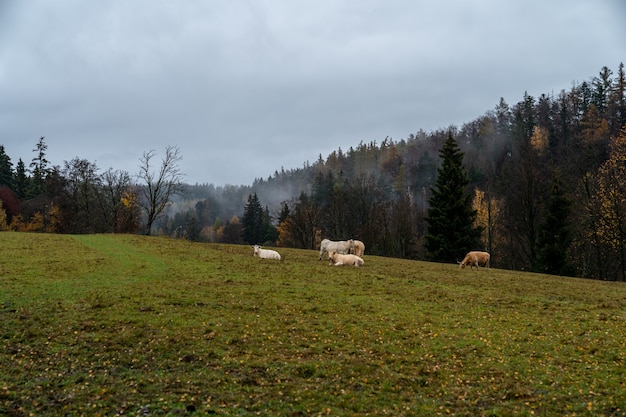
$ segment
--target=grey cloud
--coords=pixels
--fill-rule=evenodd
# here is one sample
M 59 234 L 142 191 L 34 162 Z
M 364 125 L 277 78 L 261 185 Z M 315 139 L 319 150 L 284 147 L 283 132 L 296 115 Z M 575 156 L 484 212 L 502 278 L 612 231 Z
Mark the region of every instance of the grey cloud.
M 1 2 L 0 15 L 10 16 L 11 23 L 0 31 L 0 134 L 9 156 L 29 161 L 38 136 L 47 136 L 50 160 L 57 165 L 76 156 L 97 162 L 101 169 L 112 167 L 135 173 L 142 152 L 153 149 L 161 152 L 167 144 L 180 145 L 189 182 L 248 184 L 277 170 L 295 168 L 339 148 L 346 149 L 363 141 L 404 138 L 420 129 L 431 130 L 467 122 L 495 106 L 501 96 L 510 103 L 520 101 L 525 90 L 534 95 L 570 88 L 572 80 L 586 80 L 605 65 L 615 69 L 626 54 L 622 21 L 624 7 L 618 2 L 552 1 L 459 1 L 421 2 L 393 0 L 291 2 L 285 1 L 131 1 L 86 2 L 75 0 Z

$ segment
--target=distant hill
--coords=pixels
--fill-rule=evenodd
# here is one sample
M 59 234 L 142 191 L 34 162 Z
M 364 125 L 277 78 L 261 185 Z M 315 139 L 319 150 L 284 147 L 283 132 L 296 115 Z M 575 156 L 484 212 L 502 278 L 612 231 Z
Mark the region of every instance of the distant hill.
M 266 178 L 258 178 L 249 186 L 217 188 L 211 185 L 190 186 L 188 197 L 172 206 L 172 212 L 159 224 L 163 234 L 172 234 L 179 226 L 198 231 L 190 235 L 210 240 L 219 238 L 215 231 L 227 222 L 235 224 L 242 215 L 249 194 L 256 193 L 261 204 L 269 210 L 277 224 L 280 215 L 315 208 L 315 218 L 298 220 L 311 223 L 296 225 L 307 233 L 339 238 L 364 237 L 375 254 L 424 259 L 423 245 L 431 191 L 438 174 L 440 148 L 450 133 L 463 153 L 463 164 L 470 181 L 467 191 L 479 215 L 480 226 L 485 230 L 482 248 L 494 253 L 503 268 L 545 271 L 554 262 L 547 259 L 556 255 L 562 260 L 564 273 L 596 278 L 626 280 L 626 257 L 621 253 L 626 245 L 626 219 L 619 214 L 626 211 L 609 203 L 611 193 L 623 194 L 626 190 L 610 174 L 611 157 L 619 161 L 621 148 L 614 142 L 626 133 L 621 130 L 626 124 L 626 76 L 621 63 L 616 72 L 603 66 L 597 76 L 557 93 L 547 93 L 534 97 L 524 93 L 519 101 L 509 104 L 503 98 L 490 110 L 465 124 L 431 132 L 418 131 L 403 138 L 385 138 L 337 150 L 295 169 L 276 171 Z M 310 236 L 294 239 L 293 233 L 283 228 L 282 232 L 292 234 L 282 241 L 288 246 L 313 247 L 316 240 Z M 567 202 L 565 212 L 549 202 L 555 197 Z M 546 231 L 549 225 L 556 226 L 554 219 L 560 219 L 559 230 Z M 360 204 L 359 211 L 355 213 L 355 204 Z

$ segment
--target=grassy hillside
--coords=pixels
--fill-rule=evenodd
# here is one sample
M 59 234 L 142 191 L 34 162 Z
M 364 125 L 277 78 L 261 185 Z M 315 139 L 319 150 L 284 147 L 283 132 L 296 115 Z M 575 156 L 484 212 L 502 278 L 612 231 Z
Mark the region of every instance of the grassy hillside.
M 161 238 L 121 235 L 65 235 L 4 233 L 0 234 L 0 415 L 18 416 L 99 415 L 262 415 L 266 416 L 461 415 L 475 416 L 544 415 L 622 415 L 626 414 L 626 285 L 498 270 L 460 270 L 458 266 L 365 256 L 365 268 L 331 267 L 313 251 L 281 249 L 284 262 L 254 259 L 248 246 L 213 245 Z

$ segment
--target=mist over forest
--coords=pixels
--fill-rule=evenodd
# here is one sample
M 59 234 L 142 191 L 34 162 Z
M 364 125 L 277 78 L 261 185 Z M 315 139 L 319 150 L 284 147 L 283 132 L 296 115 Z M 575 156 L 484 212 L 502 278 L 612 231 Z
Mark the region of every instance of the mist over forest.
M 152 223 L 156 234 L 208 242 L 242 243 L 242 220 L 252 198 L 263 209 L 270 231 L 259 240 L 263 244 L 316 249 L 321 237 L 336 240 L 358 238 L 366 242 L 366 254 L 425 260 L 424 240 L 429 203 L 441 163 L 439 153 L 445 141 L 452 135 L 463 155 L 463 167 L 469 180 L 466 191 L 477 213 L 477 225 L 484 229 L 480 248 L 491 252 L 496 267 L 626 281 L 626 200 L 615 200 L 614 195 L 626 195 L 626 172 L 620 158 L 626 158 L 626 78 L 622 62 L 615 71 L 603 66 L 598 74 L 557 93 L 549 92 L 534 97 L 522 91 L 517 101 L 500 100 L 494 107 L 460 126 L 452 125 L 429 132 L 418 130 L 403 138 L 381 137 L 302 162 L 302 167 L 285 170 L 281 167 L 248 185 L 184 184 L 184 192 L 172 198 L 167 210 Z M 41 140 L 29 170 L 21 160 L 14 171 L 7 154 L 0 161 L 0 200 L 7 212 L 6 229 L 89 234 L 103 231 L 136 232 L 142 220 L 133 209 L 135 196 L 126 195 L 133 181 L 128 174 L 110 169 L 98 178 L 96 166 L 80 159 L 65 162 L 64 166 L 46 170 L 45 145 Z M 564 254 L 568 264 L 557 270 L 546 269 L 540 261 L 543 246 L 552 245 L 551 251 Z M 109 207 L 83 190 L 86 183 L 110 189 Z M 555 216 L 563 222 L 557 242 L 546 243 L 546 233 Z M 553 201 L 562 201 L 563 213 L 555 213 Z M 120 198 L 124 203 L 121 212 L 106 208 L 115 206 Z M 20 183 L 30 183 L 30 190 L 20 189 Z M 93 215 L 99 205 L 99 216 Z
M 196 230 L 197 239 L 220 239 L 214 233 L 217 228 L 237 223 L 241 218 L 250 195 L 256 195 L 283 236 L 274 244 L 315 249 L 321 236 L 337 240 L 355 237 L 367 240 L 369 253 L 424 260 L 425 219 L 440 164 L 439 151 L 449 134 L 453 136 L 464 156 L 463 165 L 469 179 L 467 193 L 473 196 L 478 219 L 485 231 L 481 248 L 491 251 L 498 267 L 526 270 L 537 270 L 538 244 L 549 220 L 549 203 L 558 197 L 567 202 L 568 211 L 562 251 L 567 252 L 569 274 L 607 279 L 624 279 L 626 266 L 621 259 L 625 249 L 614 244 L 615 221 L 604 198 L 610 194 L 606 187 L 626 187 L 626 178 L 609 182 L 607 164 L 620 153 L 618 144 L 626 119 L 624 66 L 621 62 L 615 72 L 606 66 L 582 83 L 573 82 L 571 89 L 544 93 L 535 98 L 522 91 L 518 101 L 508 102 L 503 98 L 480 116 L 459 126 L 453 125 L 430 132 L 418 130 L 404 138 L 385 137 L 334 151 L 294 169 L 278 169 L 266 178 L 259 177 L 249 186 L 216 187 L 210 184 L 189 186 L 187 197 L 176 204 L 160 224 L 164 234 L 172 233 L 181 226 Z M 278 225 L 290 212 L 292 220 L 299 215 L 301 224 L 288 228 Z M 562 195 L 553 196 L 555 184 Z M 305 220 L 303 211 L 315 215 Z M 398 235 L 408 228 L 408 236 Z M 361 207 L 368 198 L 368 209 Z M 625 232 L 617 241 L 624 242 Z

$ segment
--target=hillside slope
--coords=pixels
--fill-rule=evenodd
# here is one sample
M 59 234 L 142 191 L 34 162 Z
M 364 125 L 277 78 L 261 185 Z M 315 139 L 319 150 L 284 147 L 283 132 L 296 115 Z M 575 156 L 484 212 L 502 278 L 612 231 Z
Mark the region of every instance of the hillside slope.
M 35 415 L 210 415 L 477 415 L 623 415 L 626 411 L 626 284 L 496 270 L 460 270 L 458 266 L 367 256 L 363 268 L 329 266 L 315 251 L 281 249 L 284 262 L 255 259 L 249 246 L 206 244 L 163 238 L 123 235 L 63 235 L 3 233 L 0 242 L 0 414 L 16 416 Z

